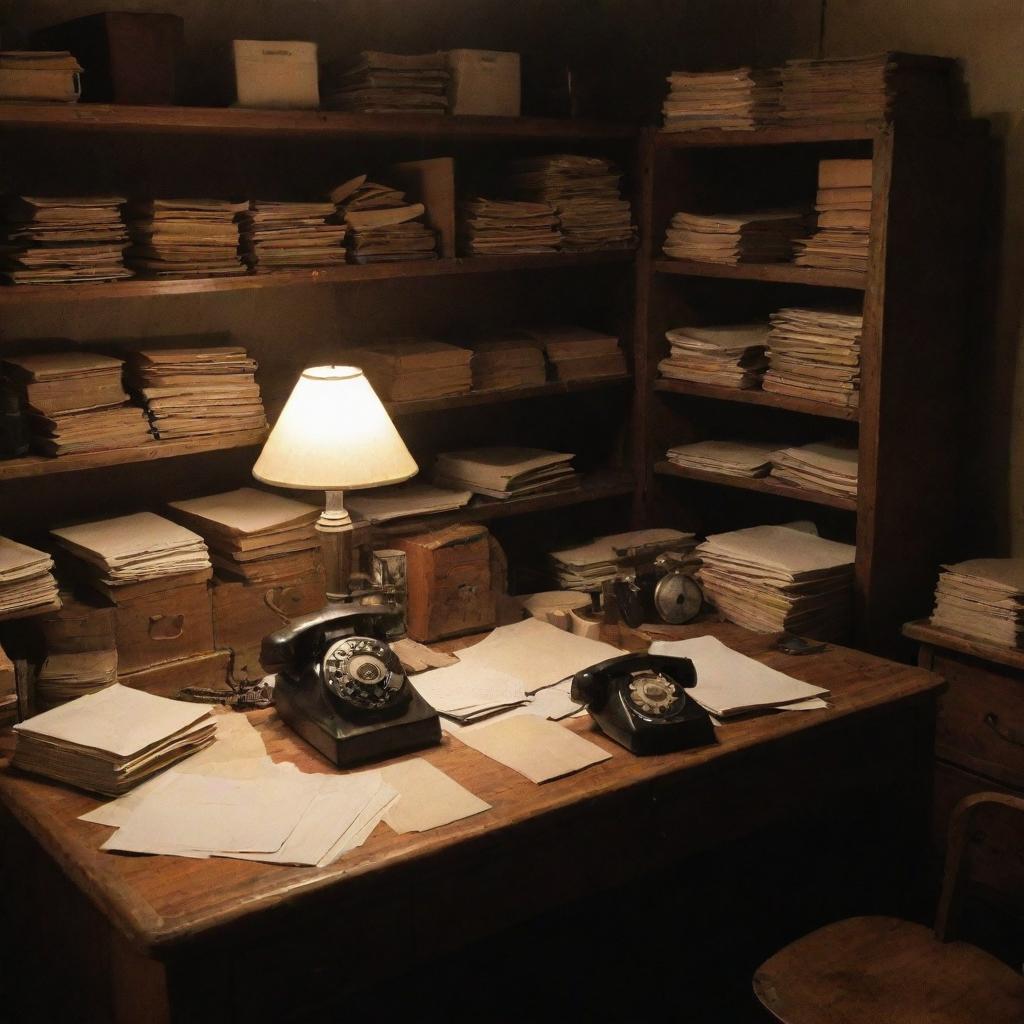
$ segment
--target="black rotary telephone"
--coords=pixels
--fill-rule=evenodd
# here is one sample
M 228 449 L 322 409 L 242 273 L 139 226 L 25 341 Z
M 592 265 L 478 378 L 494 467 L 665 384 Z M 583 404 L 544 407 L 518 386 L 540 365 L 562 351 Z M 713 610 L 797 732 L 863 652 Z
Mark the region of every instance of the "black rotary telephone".
M 373 606 L 335 603 L 320 611 L 294 620 L 291 625 L 264 638 L 260 659 L 267 672 L 278 672 L 273 696 L 279 715 L 303 738 L 338 766 L 342 767 L 440 743 L 439 715 L 414 689 L 395 654 L 383 638 L 401 619 L 401 612 L 391 605 Z
M 686 658 L 639 653 L 613 658 L 575 674 L 571 686 L 571 699 L 583 703 L 601 730 L 618 743 L 638 755 L 662 753 L 715 743 L 714 729 L 707 712 L 686 695 L 685 690 L 696 685 L 696 675 L 692 662 Z

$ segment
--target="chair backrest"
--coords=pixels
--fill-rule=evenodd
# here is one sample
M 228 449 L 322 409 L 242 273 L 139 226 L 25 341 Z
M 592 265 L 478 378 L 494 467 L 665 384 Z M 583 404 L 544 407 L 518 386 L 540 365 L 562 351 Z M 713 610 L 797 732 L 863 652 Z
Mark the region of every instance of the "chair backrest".
M 935 934 L 942 942 L 952 938 L 968 886 L 975 887 L 1003 904 L 1014 905 L 1018 912 L 1024 913 L 1024 798 L 993 792 L 971 794 L 959 802 L 951 815 L 947 845 L 944 878 L 935 921 Z

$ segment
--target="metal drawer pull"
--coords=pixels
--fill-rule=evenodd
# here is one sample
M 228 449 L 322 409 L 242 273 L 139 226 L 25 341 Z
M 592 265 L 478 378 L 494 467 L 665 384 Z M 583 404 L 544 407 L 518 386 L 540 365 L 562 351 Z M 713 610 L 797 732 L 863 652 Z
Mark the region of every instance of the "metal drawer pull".
M 1011 728 L 1005 728 L 1000 726 L 998 715 L 993 712 L 988 712 L 984 717 L 983 722 L 1001 738 L 1007 742 L 1017 746 L 1024 747 L 1024 734 L 1021 733 Z

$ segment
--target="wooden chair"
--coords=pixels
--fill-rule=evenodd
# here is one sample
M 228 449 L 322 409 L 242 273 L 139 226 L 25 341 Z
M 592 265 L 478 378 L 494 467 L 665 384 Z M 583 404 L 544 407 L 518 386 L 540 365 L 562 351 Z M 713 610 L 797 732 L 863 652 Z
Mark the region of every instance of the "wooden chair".
M 959 802 L 951 817 L 945 871 L 934 931 L 915 923 L 888 917 L 856 917 L 831 924 L 795 941 L 766 961 L 755 973 L 753 987 L 760 1002 L 781 1024 L 1022 1024 L 1024 1020 L 1024 976 L 970 943 L 950 940 L 953 923 L 963 901 L 968 870 L 973 865 L 972 850 L 980 850 L 979 837 L 987 840 L 986 852 L 979 852 L 976 860 L 980 867 L 987 854 L 991 861 L 992 834 L 978 831 L 978 819 L 985 815 L 998 827 L 1015 826 L 1018 839 L 999 846 L 1000 882 L 1015 874 L 1018 895 L 1024 891 L 1024 799 L 996 793 L 977 793 Z

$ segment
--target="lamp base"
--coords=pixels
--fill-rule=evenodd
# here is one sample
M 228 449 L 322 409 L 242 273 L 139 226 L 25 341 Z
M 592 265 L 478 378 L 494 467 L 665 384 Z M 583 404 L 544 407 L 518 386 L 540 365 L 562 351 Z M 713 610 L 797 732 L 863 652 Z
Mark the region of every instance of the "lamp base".
M 316 524 L 322 550 L 326 576 L 327 599 L 335 601 L 346 599 L 349 593 L 352 564 L 352 538 L 353 524 L 349 513 L 344 507 L 342 490 L 326 491 L 325 509 Z

